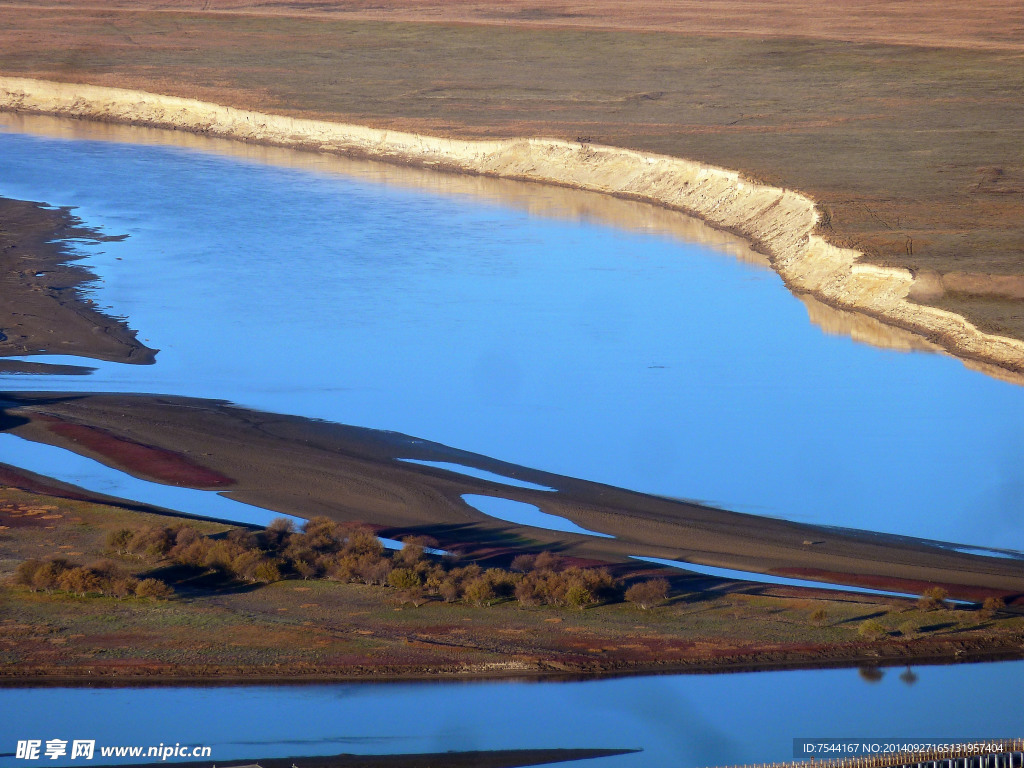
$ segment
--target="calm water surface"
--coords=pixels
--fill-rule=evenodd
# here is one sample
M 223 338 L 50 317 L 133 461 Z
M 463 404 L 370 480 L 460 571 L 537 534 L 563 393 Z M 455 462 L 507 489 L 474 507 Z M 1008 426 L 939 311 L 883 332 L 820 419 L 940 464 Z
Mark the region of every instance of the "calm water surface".
M 967 370 L 949 357 L 882 351 L 819 332 L 773 273 L 680 241 L 583 222 L 533 218 L 525 210 L 338 176 L 162 146 L 76 141 L 0 132 L 0 195 L 74 206 L 86 223 L 128 240 L 81 248 L 100 278 L 93 296 L 161 351 L 150 368 L 97 363 L 97 373 L 79 377 L 6 376 L 3 385 L 15 389 L 142 391 L 228 399 L 247 406 L 399 431 L 545 470 L 665 495 L 701 499 L 744 512 L 930 537 L 967 545 L 1024 548 L 1024 390 Z M 924 668 L 910 685 L 894 670 L 872 684 L 852 670 L 621 679 L 582 683 L 503 683 L 187 689 L 0 690 L 0 752 L 12 752 L 16 738 L 95 738 L 105 744 L 205 743 L 222 759 L 347 752 L 406 752 L 517 747 L 640 747 L 641 754 L 592 762 L 610 766 L 691 766 L 787 759 L 793 737 L 981 736 L 1014 732 L 1021 722 L 1017 693 L 1024 664 Z M 6 437 L 0 444 L 0 460 L 118 490 L 117 476 Z
M 819 332 L 774 273 L 680 241 L 591 224 L 531 217 L 527 212 L 455 196 L 441 196 L 320 172 L 277 167 L 182 149 L 0 133 L 0 194 L 73 206 L 86 222 L 128 240 L 83 248 L 101 279 L 94 292 L 99 303 L 124 316 L 160 354 L 154 367 L 102 364 L 86 377 L 8 377 L 9 387 L 141 391 L 230 399 L 246 406 L 394 430 L 541 469 L 659 494 L 709 501 L 732 509 L 807 521 L 916 535 L 965 544 L 1024 549 L 1024 389 L 983 376 L 944 356 L 879 350 Z
M 1012 680 L 1021 680 L 1024 662 L 916 668 L 912 685 L 899 678 L 902 670 L 888 670 L 879 682 L 868 682 L 855 670 L 806 671 L 698 676 L 641 677 L 566 683 L 373 684 L 289 687 L 146 689 L 42 689 L 0 690 L 0 705 L 9 715 L 0 721 L 0 742 L 4 747 L 19 738 L 95 738 L 98 745 L 208 744 L 215 760 L 342 753 L 401 753 L 510 748 L 643 748 L 639 754 L 587 761 L 578 765 L 614 768 L 709 766 L 792 759 L 792 738 L 977 738 L 1020 733 L 1020 711 Z M 31 763 L 0 757 L 0 768 Z

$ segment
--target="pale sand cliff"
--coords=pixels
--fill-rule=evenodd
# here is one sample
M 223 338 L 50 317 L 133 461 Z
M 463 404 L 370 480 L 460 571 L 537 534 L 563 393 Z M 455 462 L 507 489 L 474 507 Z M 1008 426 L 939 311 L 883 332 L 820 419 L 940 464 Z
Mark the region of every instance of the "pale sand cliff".
M 120 89 L 0 76 L 0 109 L 176 129 L 245 141 L 318 150 L 485 175 L 567 186 L 644 201 L 680 210 L 749 239 L 766 252 L 772 264 L 792 291 L 809 293 L 830 305 L 868 314 L 921 335 L 959 357 L 1024 374 L 1024 341 L 982 332 L 960 315 L 909 301 L 916 281 L 910 271 L 860 263 L 860 252 L 835 247 L 816 234 L 819 214 L 812 199 L 798 192 L 757 183 L 734 171 L 673 157 L 643 153 L 619 148 L 549 139 L 521 139 L 482 141 L 458 140 L 253 112 L 194 100 Z

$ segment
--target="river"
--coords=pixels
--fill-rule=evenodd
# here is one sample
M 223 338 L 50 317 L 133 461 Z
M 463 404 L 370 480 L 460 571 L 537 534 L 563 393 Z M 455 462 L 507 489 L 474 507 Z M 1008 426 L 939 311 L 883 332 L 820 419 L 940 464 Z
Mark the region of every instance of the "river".
M 680 239 L 690 226 L 660 212 L 641 227 L 535 188 L 415 178 L 383 167 L 302 154 L 230 150 L 215 142 L 178 145 L 154 132 L 102 132 L 65 123 L 2 119 L 0 195 L 72 206 L 85 223 L 127 240 L 79 246 L 98 279 L 90 295 L 160 351 L 154 366 L 129 366 L 53 356 L 44 360 L 89 365 L 97 370 L 84 376 L 8 376 L 2 383 L 10 389 L 151 392 L 226 399 L 255 408 L 401 432 L 543 470 L 793 520 L 892 532 L 969 545 L 1024 551 L 1024 389 L 967 369 L 946 355 L 881 349 L 825 333 L 807 320 L 807 310 L 766 266 L 727 255 L 743 248 L 710 234 L 718 249 Z M 872 683 L 853 670 L 634 678 L 592 682 L 363 685 L 262 688 L 63 690 L 0 690 L 0 753 L 19 738 L 73 738 L 79 732 L 113 743 L 210 742 L 218 759 L 348 751 L 371 752 L 554 746 L 638 747 L 639 754 L 593 761 L 593 765 L 709 765 L 788 758 L 793 737 L 987 736 L 1008 734 L 1020 724 L 1014 691 L 1024 664 L 927 668 L 908 683 L 894 670 Z M 51 475 L 117 490 L 108 470 L 47 459 Z M 1 460 L 19 464 L 18 440 L 0 443 Z M 0 765 L 26 764 L 3 755 Z

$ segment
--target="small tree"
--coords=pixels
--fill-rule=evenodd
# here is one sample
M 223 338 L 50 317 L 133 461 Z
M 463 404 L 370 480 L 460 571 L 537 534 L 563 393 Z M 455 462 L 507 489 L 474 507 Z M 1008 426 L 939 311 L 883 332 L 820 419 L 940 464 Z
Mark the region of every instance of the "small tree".
M 991 619 L 999 612 L 1006 608 L 1004 598 L 993 596 L 989 596 L 983 602 L 982 607 L 980 612 L 982 617 L 986 619 Z
M 946 600 L 948 594 L 946 590 L 940 587 L 931 587 L 922 594 L 918 601 L 918 607 L 926 611 L 931 611 L 947 607 Z
M 488 578 L 483 575 L 473 579 L 466 584 L 464 588 L 464 595 L 465 599 L 478 606 L 485 606 L 491 604 L 489 603 L 497 597 L 493 586 Z
M 43 565 L 42 561 L 34 559 L 30 559 L 22 562 L 17 566 L 14 576 L 14 583 L 18 585 L 27 586 L 35 592 L 37 588 L 34 584 L 34 578 L 36 573 Z
M 75 593 L 82 597 L 91 592 L 99 593 L 102 588 L 101 577 L 89 568 L 79 566 L 65 571 L 58 578 L 58 586 L 66 591 Z
M 165 599 L 173 597 L 174 591 L 171 587 L 162 581 L 154 578 L 148 578 L 139 582 L 135 591 L 136 596 L 142 598 Z
M 438 593 L 445 602 L 450 603 L 455 602 L 462 597 L 462 589 L 457 579 L 449 577 L 442 581 L 438 589 Z
M 387 577 L 388 584 L 396 589 L 405 590 L 409 590 L 418 589 L 421 585 L 421 581 L 420 574 L 411 568 L 405 567 L 402 567 L 391 570 Z
M 58 586 L 58 580 L 63 573 L 71 568 L 66 560 L 59 558 L 55 558 L 41 564 L 35 571 L 32 578 L 32 587 L 36 590 L 43 590 L 49 593 Z
M 135 534 L 134 530 L 127 528 L 122 528 L 110 532 L 107 538 L 107 544 L 109 549 L 120 555 L 127 555 L 129 552 L 129 547 Z
M 828 618 L 827 611 L 823 608 L 819 607 L 811 613 L 810 620 L 816 626 L 822 626 L 827 622 Z
M 533 570 L 537 556 L 532 554 L 519 554 L 511 561 L 510 569 L 515 572 L 527 573 Z
M 625 599 L 640 608 L 646 610 L 662 603 L 668 598 L 669 584 L 665 578 L 659 578 L 636 583 L 625 592 Z

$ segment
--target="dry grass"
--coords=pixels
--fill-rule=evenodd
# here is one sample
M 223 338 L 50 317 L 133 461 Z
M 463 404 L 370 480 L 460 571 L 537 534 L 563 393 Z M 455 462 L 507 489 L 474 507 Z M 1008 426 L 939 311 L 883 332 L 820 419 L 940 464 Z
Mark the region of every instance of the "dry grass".
M 1024 275 L 1024 99 L 1024 61 L 1014 3 L 991 2 L 988 16 L 973 6 L 959 15 L 946 4 L 855 4 L 810 6 L 795 0 L 776 0 L 780 15 L 751 17 L 736 2 L 721 0 L 702 6 L 703 23 L 685 26 L 697 11 L 693 3 L 647 3 L 649 14 L 617 12 L 607 3 L 570 4 L 556 14 L 523 4 L 499 10 L 486 3 L 445 7 L 396 2 L 389 17 L 510 22 L 499 24 L 395 23 L 350 20 L 384 12 L 358 3 L 224 3 L 213 7 L 259 10 L 262 14 L 103 10 L 6 7 L 0 38 L 0 72 L 138 88 L 272 111 L 461 136 L 547 135 L 596 141 L 698 159 L 738 169 L 765 181 L 806 191 L 824 204 L 831 240 L 863 250 L 871 261 L 929 272 L 967 274 L 926 300 L 965 314 L 987 330 L 1024 338 L 1024 315 L 1019 297 L 989 275 Z M 674 32 L 656 34 L 625 29 L 641 17 Z M 888 44 L 898 28 L 919 47 Z
M 879 618 L 888 629 L 913 624 L 919 647 L 933 653 L 943 642 L 1019 644 L 1024 618 L 973 621 L 974 613 L 959 611 L 921 613 L 908 601 L 887 602 L 870 598 L 802 599 L 744 586 L 740 591 L 676 595 L 665 607 L 643 611 L 622 602 L 585 610 L 521 607 L 510 601 L 487 608 L 432 602 L 418 608 L 399 604 L 392 589 L 334 582 L 289 580 L 257 588 L 230 583 L 182 581 L 177 600 L 159 601 L 37 593 L 4 584 L 20 560 L 59 554 L 83 562 L 111 556 L 104 543 L 112 529 L 167 523 L 167 518 L 105 506 L 2 489 L 0 497 L 0 575 L 0 674 L 101 674 L 226 676 L 439 674 L 515 662 L 525 670 L 607 670 L 649 665 L 849 663 L 862 659 L 864 642 L 857 634 L 862 621 Z M 161 566 L 128 558 L 123 565 L 137 571 Z M 225 526 L 201 522 L 198 527 L 211 533 L 225 530 Z M 810 614 L 824 607 L 829 620 L 816 623 Z

